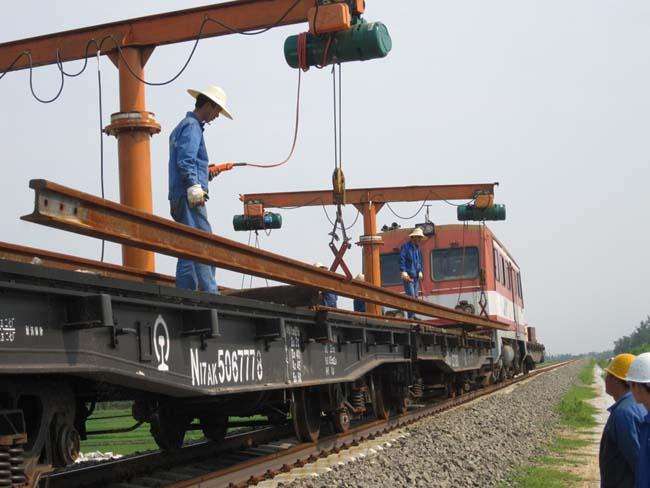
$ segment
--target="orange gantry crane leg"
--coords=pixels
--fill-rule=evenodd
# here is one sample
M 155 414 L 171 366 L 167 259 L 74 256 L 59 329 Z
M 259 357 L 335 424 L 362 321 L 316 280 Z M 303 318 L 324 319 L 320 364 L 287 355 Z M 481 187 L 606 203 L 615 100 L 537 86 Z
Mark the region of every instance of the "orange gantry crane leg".
M 380 252 L 380 248 L 383 244 L 382 238 L 377 233 L 376 215 L 383 205 L 372 202 L 355 205 L 362 214 L 364 227 L 364 235 L 361 236 L 358 244 L 362 246 L 363 250 L 363 271 L 366 281 L 376 286 L 381 286 Z M 373 303 L 366 303 L 366 312 L 377 315 L 381 315 L 381 309 L 380 305 Z
M 153 213 L 151 170 L 150 137 L 160 131 L 160 125 L 155 121 L 153 113 L 146 112 L 145 97 L 144 67 L 151 49 L 129 47 L 122 49 L 122 55 L 115 57 L 119 71 L 120 105 L 120 112 L 112 115 L 110 125 L 105 129 L 107 133 L 116 136 L 118 143 L 119 175 L 120 189 L 120 203 L 148 213 Z M 145 250 L 124 246 L 122 250 L 123 265 L 146 271 L 154 271 L 155 267 L 154 253 Z

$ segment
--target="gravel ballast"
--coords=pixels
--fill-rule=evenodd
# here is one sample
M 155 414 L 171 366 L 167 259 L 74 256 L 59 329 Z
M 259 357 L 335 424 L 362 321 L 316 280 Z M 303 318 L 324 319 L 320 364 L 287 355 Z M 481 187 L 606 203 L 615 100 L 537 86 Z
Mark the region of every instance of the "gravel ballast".
M 510 470 L 524 462 L 551 440 L 560 418 L 553 408 L 576 379 L 581 363 L 574 363 L 475 402 L 420 421 L 406 428 L 409 434 L 375 456 L 346 464 L 316 478 L 299 480 L 290 484 L 291 488 L 352 487 L 483 487 L 494 486 L 504 479 Z

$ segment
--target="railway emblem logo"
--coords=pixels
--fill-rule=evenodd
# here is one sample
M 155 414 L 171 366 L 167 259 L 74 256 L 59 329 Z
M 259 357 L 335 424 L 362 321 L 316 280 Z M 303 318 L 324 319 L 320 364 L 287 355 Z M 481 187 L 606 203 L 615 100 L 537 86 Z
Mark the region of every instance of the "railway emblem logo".
M 168 363 L 170 350 L 170 338 L 167 326 L 161 315 L 159 315 L 154 325 L 153 332 L 153 345 L 156 358 L 158 362 L 157 370 L 161 371 L 169 371 L 169 367 Z

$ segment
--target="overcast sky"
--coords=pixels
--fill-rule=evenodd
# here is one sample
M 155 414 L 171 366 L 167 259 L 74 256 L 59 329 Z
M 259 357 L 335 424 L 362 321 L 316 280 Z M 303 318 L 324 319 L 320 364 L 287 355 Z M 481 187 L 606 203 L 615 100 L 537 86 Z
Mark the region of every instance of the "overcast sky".
M 393 37 L 393 50 L 387 59 L 344 65 L 344 166 L 348 187 L 483 182 L 498 181 L 497 201 L 508 206 L 508 221 L 489 224 L 521 265 L 527 318 L 551 353 L 608 349 L 614 339 L 630 332 L 650 311 L 650 226 L 648 222 L 650 158 L 650 5 L 647 1 L 559 0 L 464 1 L 460 2 L 367 0 L 366 19 L 384 21 Z M 169 133 L 193 103 L 184 90 L 214 83 L 226 89 L 235 121 L 219 120 L 206 130 L 206 143 L 212 160 L 283 160 L 291 141 L 297 75 L 283 60 L 283 39 L 305 28 L 291 25 L 256 37 L 230 36 L 202 41 L 188 70 L 172 85 L 147 89 L 147 104 L 162 126 L 162 133 L 151 139 L 155 214 L 168 217 L 167 166 Z M 80 78 L 68 79 L 61 100 L 49 105 L 38 104 L 29 93 L 27 72 L 11 73 L 0 81 L 0 130 L 3 135 L 2 240 L 98 259 L 100 246 L 96 240 L 18 220 L 33 209 L 33 193 L 27 188 L 30 178 L 45 178 L 91 193 L 99 193 L 99 150 L 95 59 Z M 239 193 L 329 188 L 333 164 L 330 70 L 311 70 L 305 75 L 300 136 L 294 160 L 278 170 L 234 170 L 212 185 L 209 213 L 214 233 L 245 242 L 249 235 L 232 231 L 232 215 L 240 212 Z M 1 42 L 132 17 L 208 4 L 198 0 L 88 2 L 25 0 L 3 4 Z M 319 207 L 284 212 L 285 228 L 261 239 L 261 247 L 309 262 L 332 260 L 327 245 L 330 226 Z M 175 74 L 186 58 L 190 44 L 158 47 L 147 65 L 146 78 L 158 82 Z M 117 70 L 102 57 L 104 124 L 118 108 Z M 115 139 L 105 138 L 107 197 L 119 201 Z M 59 72 L 52 66 L 35 70 L 35 89 L 45 98 L 56 93 Z M 455 222 L 455 209 L 440 203 L 432 208 L 432 218 L 439 224 Z M 219 283 L 239 288 L 241 275 L 218 270 Z M 157 256 L 157 271 L 173 274 L 175 259 Z M 119 246 L 108 243 L 108 261 L 120 262 Z M 360 270 L 360 250 L 355 246 L 350 268 Z M 394 205 L 404 214 L 414 213 L 419 204 Z M 378 219 L 380 225 L 397 220 L 384 209 Z M 355 238 L 363 231 L 360 220 L 351 232 Z M 349 224 L 357 213 L 350 208 L 344 213 Z M 68 72 L 81 65 L 77 62 L 65 65 Z

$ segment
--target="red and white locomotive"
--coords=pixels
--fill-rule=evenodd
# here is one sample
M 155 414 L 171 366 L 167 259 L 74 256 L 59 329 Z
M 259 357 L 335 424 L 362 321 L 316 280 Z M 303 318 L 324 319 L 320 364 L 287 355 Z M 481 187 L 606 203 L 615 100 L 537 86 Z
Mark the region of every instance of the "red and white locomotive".
M 528 326 L 525 316 L 521 271 L 513 256 L 485 224 L 456 224 L 435 226 L 431 223 L 419 224 L 427 237 L 420 245 L 423 262 L 423 278 L 420 284 L 420 297 L 424 300 L 450 308 L 454 308 L 509 324 L 509 330 L 495 331 L 495 361 L 502 366 L 500 374 L 508 376 L 534 367 L 534 363 L 543 361 L 543 346 L 537 343 L 535 329 Z M 381 274 L 382 286 L 398 292 L 404 292 L 399 265 L 401 245 L 407 241 L 414 228 L 400 228 L 394 223 L 391 227 L 384 227 L 382 233 Z M 420 317 L 436 325 L 445 326 L 445 321 Z

